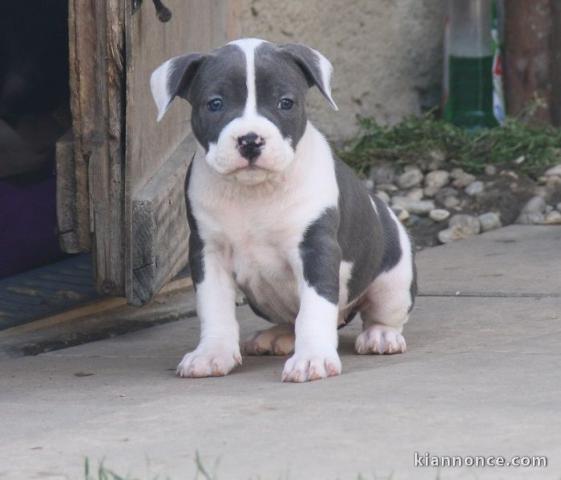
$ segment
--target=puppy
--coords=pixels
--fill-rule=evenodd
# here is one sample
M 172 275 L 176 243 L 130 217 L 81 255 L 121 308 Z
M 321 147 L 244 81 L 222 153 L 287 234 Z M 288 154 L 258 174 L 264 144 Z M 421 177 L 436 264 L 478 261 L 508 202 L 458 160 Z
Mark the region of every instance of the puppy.
M 276 325 L 257 333 L 244 344 L 246 354 L 291 355 L 284 365 L 282 381 L 304 382 L 341 374 L 341 364 L 337 351 L 339 327 L 350 321 L 359 312 L 364 328 L 355 343 L 358 354 L 391 354 L 404 352 L 407 346 L 401 333 L 413 305 L 416 288 L 414 259 L 408 234 L 390 209 L 380 199 L 371 196 L 350 169 L 333 155 L 325 137 L 306 119 L 305 98 L 308 89 L 315 85 L 335 110 L 330 88 L 331 64 L 321 53 L 301 44 L 278 45 L 257 39 L 241 39 L 207 54 L 194 53 L 172 58 L 156 69 L 151 76 L 151 88 L 161 119 L 177 95 L 192 104 L 191 129 L 206 154 L 195 157 L 188 170 L 185 185 L 188 223 L 190 227 L 189 260 L 197 298 L 197 311 L 202 325 L 199 347 L 184 356 L 176 371 L 182 377 L 223 376 L 242 363 L 235 309 L 236 290 L 241 289 L 255 313 Z

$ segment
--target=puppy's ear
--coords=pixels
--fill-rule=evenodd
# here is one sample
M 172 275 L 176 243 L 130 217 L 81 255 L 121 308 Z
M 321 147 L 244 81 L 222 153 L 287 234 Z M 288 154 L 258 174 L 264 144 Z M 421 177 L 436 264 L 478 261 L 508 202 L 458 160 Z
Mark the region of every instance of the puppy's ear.
M 331 75 L 333 68 L 328 59 L 319 52 L 309 47 L 302 44 L 285 44 L 278 46 L 281 50 L 291 57 L 302 71 L 307 80 L 310 87 L 315 85 L 332 106 L 334 110 L 339 110 L 331 95 Z
M 150 84 L 153 97 L 158 109 L 158 114 L 157 121 L 161 120 L 175 97 L 179 96 L 186 98 L 191 83 L 199 67 L 206 56 L 198 53 L 193 53 L 187 55 L 175 57 L 168 60 L 158 67 L 152 74 L 150 80 Z

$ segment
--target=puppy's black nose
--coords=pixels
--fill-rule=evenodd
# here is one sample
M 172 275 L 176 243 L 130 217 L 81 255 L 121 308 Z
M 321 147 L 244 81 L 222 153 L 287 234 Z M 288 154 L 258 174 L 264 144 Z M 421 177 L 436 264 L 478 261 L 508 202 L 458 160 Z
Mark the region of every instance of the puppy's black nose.
M 237 141 L 239 150 L 241 155 L 245 158 L 252 164 L 260 154 L 265 142 L 263 138 L 252 132 L 248 133 L 248 134 L 238 137 Z

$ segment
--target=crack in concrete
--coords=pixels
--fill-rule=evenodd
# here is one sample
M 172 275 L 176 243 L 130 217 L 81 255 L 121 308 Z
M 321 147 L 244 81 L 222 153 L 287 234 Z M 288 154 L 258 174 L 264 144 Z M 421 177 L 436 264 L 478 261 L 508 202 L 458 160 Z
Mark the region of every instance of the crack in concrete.
M 453 292 L 433 292 L 429 291 L 427 292 L 422 292 L 417 295 L 419 297 L 445 297 L 472 298 L 470 297 L 479 298 L 533 298 L 537 299 L 548 298 L 561 298 L 561 293 L 515 293 L 493 292 L 463 292 L 459 291 Z

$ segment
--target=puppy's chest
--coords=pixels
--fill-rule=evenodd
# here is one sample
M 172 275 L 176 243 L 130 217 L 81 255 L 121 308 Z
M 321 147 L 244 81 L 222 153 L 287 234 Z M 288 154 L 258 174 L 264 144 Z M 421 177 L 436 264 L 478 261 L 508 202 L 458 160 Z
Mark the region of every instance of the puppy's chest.
M 221 237 L 222 249 L 225 261 L 229 263 L 237 286 L 242 290 L 252 305 L 273 322 L 283 322 L 292 321 L 298 310 L 298 299 L 296 278 L 290 259 L 298 248 L 298 234 L 295 228 L 282 222 L 280 225 L 271 218 L 259 222 L 253 217 L 254 222 L 241 221 L 237 225 L 224 228 Z
M 290 222 L 290 213 L 263 206 L 263 208 L 243 211 L 238 208 L 228 208 L 211 214 L 214 224 L 207 232 L 209 242 L 220 251 L 235 277 L 237 283 L 243 288 L 247 286 L 254 290 L 261 283 L 274 284 L 293 280 L 293 272 L 289 259 L 297 252 L 303 233 L 304 228 L 296 222 Z

